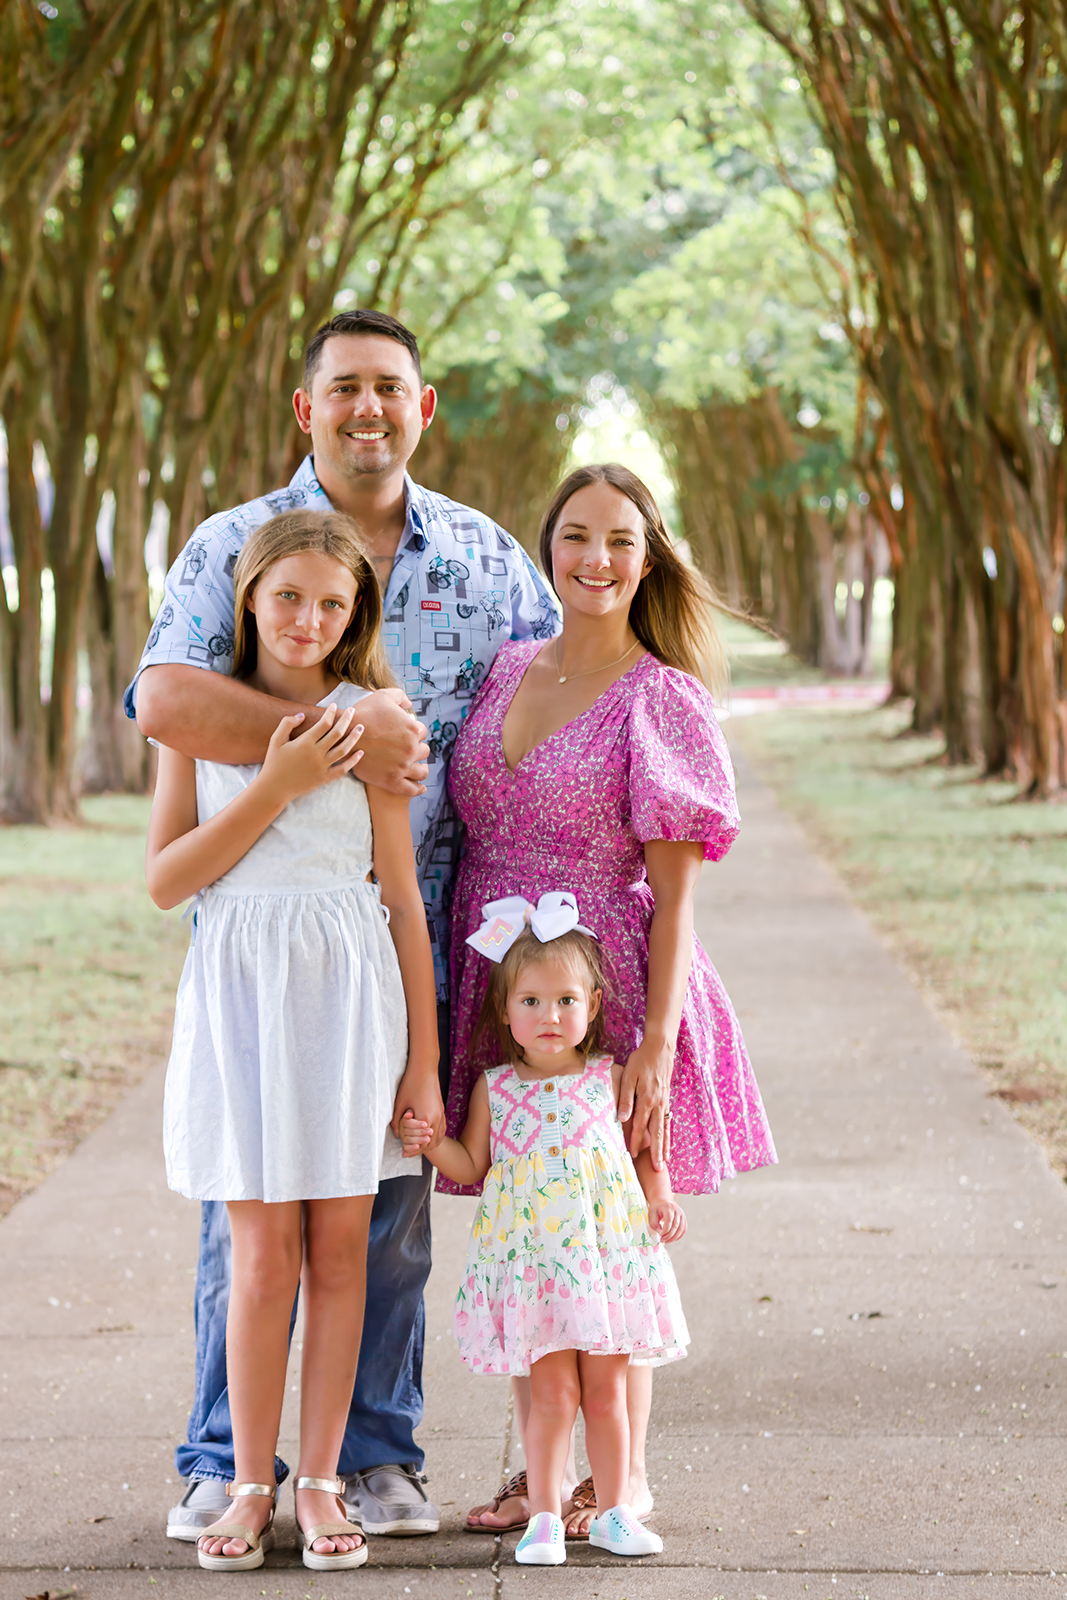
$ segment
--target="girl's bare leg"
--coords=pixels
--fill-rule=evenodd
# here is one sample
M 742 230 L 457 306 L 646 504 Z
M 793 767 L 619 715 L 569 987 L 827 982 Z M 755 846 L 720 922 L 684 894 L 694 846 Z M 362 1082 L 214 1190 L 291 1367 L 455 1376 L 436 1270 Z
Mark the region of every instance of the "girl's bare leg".
M 550 1512 L 558 1517 L 561 1513 L 560 1487 L 580 1398 L 580 1389 L 577 1352 L 563 1351 L 548 1355 L 533 1364 L 530 1375 L 530 1407 L 526 1431 L 527 1471 L 530 1513 Z
M 510 1496 L 500 1501 L 496 1511 L 490 1502 L 472 1507 L 467 1516 L 468 1526 L 506 1530 L 513 1527 L 525 1526 L 531 1514 L 526 1496 Z M 528 1377 L 512 1377 L 511 1384 L 514 1417 L 525 1458 L 527 1426 L 530 1408 L 530 1382 Z M 561 1498 L 566 1507 L 578 1481 L 578 1476 L 575 1458 L 575 1437 L 572 1429 L 566 1465 L 561 1485 Z
M 298 1476 L 335 1478 L 357 1368 L 366 1295 L 366 1263 L 369 1225 L 374 1195 L 305 1201 L 305 1256 L 302 1282 L 305 1310 L 305 1324 L 301 1390 L 301 1437 Z M 301 1490 L 296 1491 L 298 1522 L 304 1527 L 341 1520 L 335 1497 L 323 1491 Z M 316 1539 L 313 1548 L 319 1554 L 354 1550 L 361 1542 L 355 1535 Z
M 629 1479 L 627 1501 L 637 1517 L 647 1516 L 653 1508 L 653 1499 L 648 1484 L 645 1455 L 653 1392 L 653 1367 L 630 1364 L 627 1370 L 627 1410 L 630 1440 L 629 1457 Z
M 639 1519 L 648 1516 L 653 1508 L 653 1498 L 648 1485 L 645 1461 L 645 1451 L 652 1399 L 653 1368 L 631 1365 L 627 1369 L 627 1410 L 630 1440 L 628 1493 L 625 1499 Z M 587 1537 L 594 1513 L 590 1510 L 573 1510 L 564 1518 L 568 1536 Z
M 585 1422 L 586 1447 L 596 1490 L 598 1516 L 615 1506 L 627 1503 L 629 1479 L 630 1445 L 627 1412 L 627 1385 L 628 1355 L 599 1355 L 577 1352 L 577 1361 L 581 1392 L 581 1407 Z
M 301 1251 L 301 1203 L 269 1204 L 256 1200 L 227 1203 L 232 1243 L 232 1273 L 226 1331 L 228 1389 L 235 1451 L 235 1482 L 275 1483 L 275 1456 L 284 1391 L 290 1317 L 300 1275 Z M 244 1524 L 258 1533 L 268 1520 L 272 1503 L 263 1496 L 234 1498 L 224 1520 Z M 235 1556 L 247 1554 L 248 1546 L 244 1540 L 210 1539 L 201 1544 L 207 1554 Z

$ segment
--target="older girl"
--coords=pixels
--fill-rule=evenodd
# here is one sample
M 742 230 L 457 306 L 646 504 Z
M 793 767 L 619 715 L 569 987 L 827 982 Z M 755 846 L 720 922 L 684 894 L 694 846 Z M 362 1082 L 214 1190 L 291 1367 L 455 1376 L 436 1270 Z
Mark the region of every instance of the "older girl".
M 270 1545 L 277 1489 L 275 1458 L 294 1296 L 302 1284 L 306 1312 L 296 1510 L 305 1566 L 322 1571 L 356 1567 L 368 1559 L 362 1534 L 344 1518 L 336 1469 L 356 1373 L 365 1295 L 368 1227 L 379 1180 L 405 1171 L 394 1127 L 405 1110 L 440 1123 L 433 967 L 404 801 L 352 779 L 359 753 L 358 701 L 392 680 L 378 640 L 382 606 L 376 579 L 348 517 L 300 510 L 272 519 L 249 537 L 235 566 L 234 673 L 268 694 L 327 710 L 302 732 L 303 712 L 282 719 L 260 767 L 201 762 L 163 748 L 149 831 L 146 878 L 155 902 L 166 909 L 195 894 L 194 939 L 180 983 L 164 1110 L 168 1181 L 180 1194 L 227 1203 L 234 1261 L 227 1319 L 227 1367 L 236 1464 L 233 1511 L 199 1537 L 198 1563 L 216 1572 L 257 1568 Z

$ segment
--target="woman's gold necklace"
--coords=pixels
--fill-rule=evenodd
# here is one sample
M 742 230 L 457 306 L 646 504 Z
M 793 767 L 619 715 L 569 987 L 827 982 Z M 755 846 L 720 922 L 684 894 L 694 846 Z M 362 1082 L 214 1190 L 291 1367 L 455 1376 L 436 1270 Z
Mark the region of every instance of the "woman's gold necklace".
M 559 640 L 558 635 L 554 643 L 554 657 L 559 685 L 571 680 L 603 671 L 620 664 L 636 649 L 641 640 L 635 639 L 634 643 L 624 654 L 616 660 L 596 668 L 573 674 L 565 675 L 561 673 L 559 658 Z

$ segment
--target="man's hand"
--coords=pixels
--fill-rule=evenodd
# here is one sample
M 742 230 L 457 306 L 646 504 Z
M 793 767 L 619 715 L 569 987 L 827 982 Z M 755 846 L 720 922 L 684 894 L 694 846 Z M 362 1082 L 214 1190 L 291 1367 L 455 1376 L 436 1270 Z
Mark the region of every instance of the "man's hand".
M 228 675 L 186 665 L 162 664 L 144 669 L 137 686 L 137 719 L 141 733 L 192 758 L 227 764 L 263 763 L 270 740 L 284 717 L 302 714 L 304 731 L 323 716 L 323 708 L 277 700 Z M 425 792 L 429 751 L 425 741 L 426 729 L 411 713 L 411 702 L 398 687 L 371 693 L 358 702 L 358 716 L 365 729 L 359 777 L 374 786 L 408 799 Z
M 429 749 L 426 741 L 427 729 L 412 715 L 412 703 L 400 688 L 391 688 L 373 692 L 359 701 L 358 712 L 365 729 L 363 741 L 364 756 L 360 766 L 359 778 L 364 782 L 406 798 L 425 794 L 428 771 Z
M 402 1137 L 402 1121 L 407 1114 L 430 1130 L 425 1149 L 433 1148 L 445 1134 L 445 1111 L 441 1095 L 436 1068 L 430 1073 L 423 1070 L 416 1071 L 409 1066 L 397 1089 L 391 1126 L 397 1137 Z

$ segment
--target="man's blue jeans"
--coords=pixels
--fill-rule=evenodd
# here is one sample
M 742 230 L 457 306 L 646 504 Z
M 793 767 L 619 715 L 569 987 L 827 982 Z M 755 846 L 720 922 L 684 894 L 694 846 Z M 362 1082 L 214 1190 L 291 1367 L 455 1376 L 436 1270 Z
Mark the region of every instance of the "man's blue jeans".
M 421 1389 L 425 1318 L 423 1293 L 431 1262 L 430 1198 L 433 1169 L 424 1159 L 421 1173 L 383 1181 L 373 1206 L 369 1240 L 366 1311 L 356 1382 L 338 1467 L 343 1475 L 390 1463 L 414 1464 L 421 1470 L 425 1458 L 412 1436 L 424 1413 Z M 195 1298 L 196 1354 L 195 1398 L 186 1441 L 175 1450 L 176 1471 L 184 1478 L 233 1480 L 235 1468 L 227 1385 L 225 1337 L 230 1278 L 230 1233 L 225 1202 L 203 1202 L 200 1249 Z M 276 1480 L 282 1483 L 290 1469 L 276 1457 Z M 289 1337 L 297 1312 L 295 1302 Z

